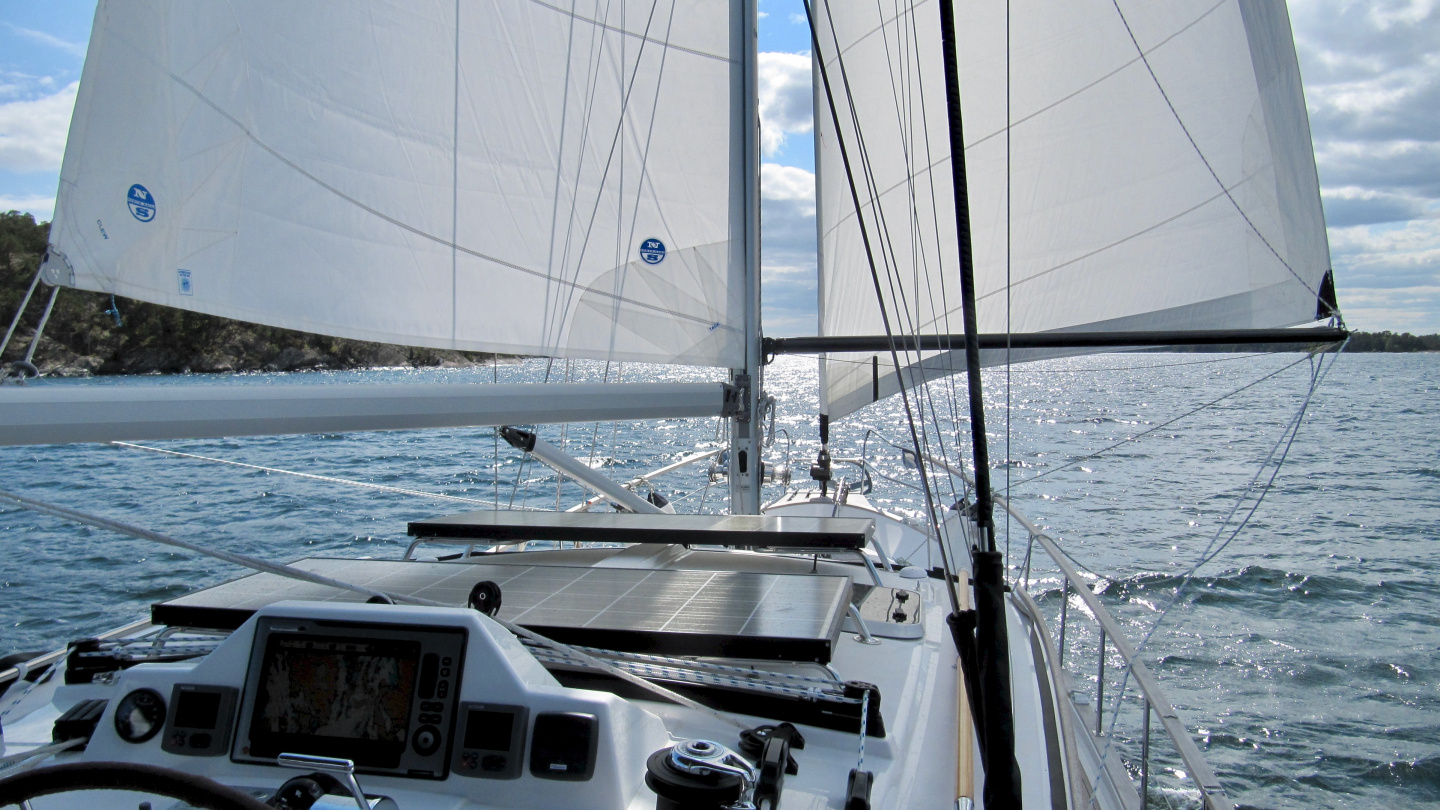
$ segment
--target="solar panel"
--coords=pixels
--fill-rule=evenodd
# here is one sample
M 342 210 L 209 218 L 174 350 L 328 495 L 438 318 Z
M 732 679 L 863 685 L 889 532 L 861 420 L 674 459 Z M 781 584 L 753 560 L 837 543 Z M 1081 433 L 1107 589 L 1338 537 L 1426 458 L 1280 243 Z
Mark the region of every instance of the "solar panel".
M 567 542 L 605 542 L 716 545 L 745 548 L 863 549 L 874 533 L 874 520 L 865 518 L 780 515 L 727 515 L 531 512 L 494 510 L 472 512 L 409 523 L 408 530 L 412 537 L 453 538 L 500 543 L 543 540 Z
M 781 660 L 829 662 L 851 592 L 851 579 L 840 576 L 777 574 L 727 571 L 651 570 L 532 565 L 305 558 L 293 566 L 379 591 L 463 606 L 474 584 L 485 579 L 498 583 L 504 596 L 500 616 L 558 641 L 630 652 Z M 367 598 L 360 593 L 258 573 L 151 606 L 153 622 L 164 625 L 234 629 L 261 607 L 287 599 L 359 603 Z

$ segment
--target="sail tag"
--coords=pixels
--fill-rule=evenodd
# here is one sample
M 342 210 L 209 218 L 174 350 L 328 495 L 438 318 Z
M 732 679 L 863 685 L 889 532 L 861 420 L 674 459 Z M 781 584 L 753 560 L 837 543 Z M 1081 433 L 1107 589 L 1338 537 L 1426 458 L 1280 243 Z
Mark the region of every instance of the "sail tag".
M 664 260 L 666 252 L 666 247 L 659 239 L 649 238 L 642 242 L 639 250 L 641 258 L 648 264 L 655 265 L 660 263 Z
M 138 221 L 149 222 L 153 220 L 156 214 L 156 204 L 153 196 L 146 187 L 140 184 L 135 184 L 130 187 L 127 196 L 127 204 L 132 214 Z
M 184 269 L 177 269 L 179 295 L 193 295 L 192 274 L 190 270 Z

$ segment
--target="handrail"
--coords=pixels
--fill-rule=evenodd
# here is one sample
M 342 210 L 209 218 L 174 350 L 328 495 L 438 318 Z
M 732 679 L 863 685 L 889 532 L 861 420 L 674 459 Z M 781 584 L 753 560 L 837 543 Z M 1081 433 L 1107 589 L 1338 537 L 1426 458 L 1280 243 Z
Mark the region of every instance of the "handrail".
M 1234 807 L 1217 778 L 1153 676 L 1124 635 L 1118 624 L 1088 587 L 1079 587 L 1083 582 L 1078 572 L 1068 561 L 1057 545 L 1046 535 L 1037 531 L 1030 536 L 1044 548 L 1069 581 L 1077 583 L 1076 592 L 1090 609 L 1099 624 L 1128 666 L 1145 698 L 1156 712 L 1195 782 L 1199 786 L 1209 808 L 1216 810 L 1230 810 Z
M 1009 500 L 997 494 L 994 501 L 1022 526 L 1033 541 L 1038 542 L 1060 569 L 1065 578 L 1067 592 L 1070 583 L 1074 583 L 1076 592 L 1092 613 L 1101 629 L 1102 639 L 1107 636 L 1129 668 L 1147 704 L 1146 712 L 1155 711 L 1186 767 L 1187 772 L 1201 791 L 1207 810 L 1233 810 L 1234 806 L 1206 760 L 1156 680 L 1127 639 L 1121 627 L 1111 615 L 1053 539 L 1010 504 Z M 936 466 L 960 477 L 973 487 L 973 480 L 964 468 L 928 454 L 925 459 Z M 887 443 L 899 447 L 879 432 L 875 431 Z M 1102 640 L 1101 657 L 1103 662 L 1104 649 Z M 1097 718 L 1102 707 L 1097 704 Z
M 70 650 L 66 647 L 42 655 L 16 666 L 0 671 L 0 688 L 21 677 L 22 670 L 26 673 L 37 668 L 51 665 L 66 655 Z M 108 640 L 144 628 L 152 623 L 148 620 L 139 620 L 96 636 L 100 640 Z
M 1076 592 L 1091 611 L 1102 631 L 1110 640 L 1129 668 L 1150 708 L 1156 712 L 1193 780 L 1200 789 L 1208 810 L 1233 810 L 1234 806 L 1206 760 L 1151 672 L 1141 660 L 1120 626 L 1091 590 L 1054 540 L 1010 504 L 1008 500 L 997 495 L 995 501 L 1025 529 L 1031 539 L 1038 542 L 1064 574 L 1067 583 L 1074 583 Z M 1102 707 L 1097 704 L 1097 716 Z

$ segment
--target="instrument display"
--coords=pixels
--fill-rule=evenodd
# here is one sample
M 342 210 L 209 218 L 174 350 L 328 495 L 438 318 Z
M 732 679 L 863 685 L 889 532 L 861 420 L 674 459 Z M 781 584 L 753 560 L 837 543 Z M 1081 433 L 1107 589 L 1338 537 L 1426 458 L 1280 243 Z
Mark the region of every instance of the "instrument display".
M 283 752 L 351 759 L 363 771 L 439 779 L 446 775 L 465 640 L 464 629 L 291 620 L 265 617 L 257 628 L 243 704 L 245 708 L 233 760 L 240 761 L 272 761 Z
M 138 744 L 149 740 L 161 731 L 165 723 L 167 708 L 163 697 L 153 689 L 143 688 L 128 693 L 118 705 L 114 717 L 114 725 L 118 736 L 127 743 Z
M 231 687 L 188 684 L 178 684 L 172 690 L 171 703 L 173 707 L 162 740 L 162 749 L 169 753 L 184 756 L 222 756 L 227 752 L 239 690 Z

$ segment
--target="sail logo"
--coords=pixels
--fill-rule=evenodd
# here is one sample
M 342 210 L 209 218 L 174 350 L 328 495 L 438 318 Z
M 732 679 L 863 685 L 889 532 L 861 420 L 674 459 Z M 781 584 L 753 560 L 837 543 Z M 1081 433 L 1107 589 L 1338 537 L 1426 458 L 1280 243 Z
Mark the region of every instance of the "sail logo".
M 654 238 L 644 239 L 640 246 L 639 251 L 642 260 L 648 264 L 655 265 L 660 263 L 664 260 L 666 253 L 666 248 L 663 242 Z
M 127 204 L 132 214 L 138 221 L 149 222 L 153 220 L 156 214 L 156 205 L 154 197 L 143 185 L 135 184 L 130 187 L 127 196 Z

